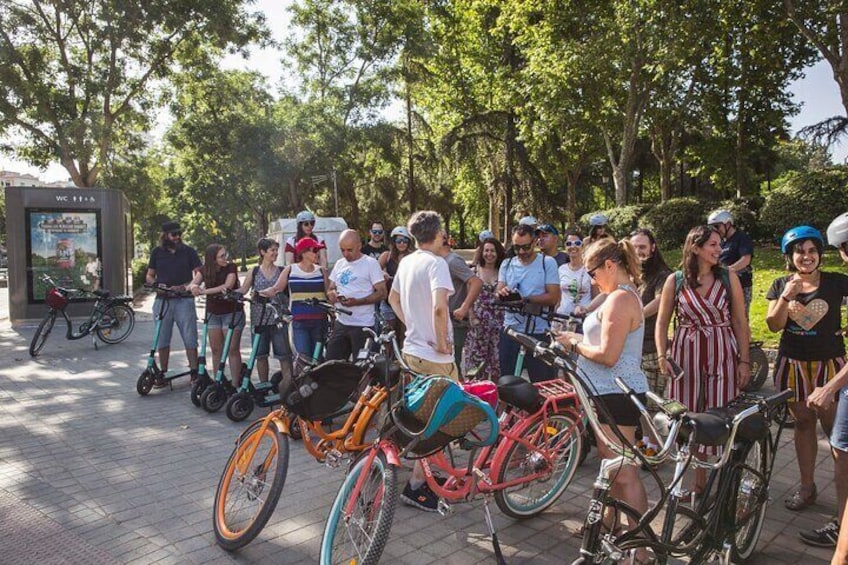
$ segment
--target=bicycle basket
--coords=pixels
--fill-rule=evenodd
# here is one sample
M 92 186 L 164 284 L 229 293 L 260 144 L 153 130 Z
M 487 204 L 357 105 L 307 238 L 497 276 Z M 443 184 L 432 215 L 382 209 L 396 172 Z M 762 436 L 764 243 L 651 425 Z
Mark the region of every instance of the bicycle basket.
M 323 363 L 295 378 L 296 387 L 301 388 L 305 385 L 312 385 L 313 391 L 308 396 L 292 395 L 286 398 L 286 407 L 293 413 L 307 420 L 314 421 L 324 419 L 341 409 L 358 388 L 361 375 L 361 369 L 355 365 L 346 361 L 333 360 Z M 295 396 L 296 400 L 291 402 L 291 396 Z
M 458 384 L 446 377 L 431 376 L 433 377 L 416 377 L 407 388 L 402 402 L 392 410 L 391 417 L 396 429 L 392 438 L 412 457 L 424 457 L 440 450 L 452 441 L 461 439 L 483 422 L 488 424 L 488 434 L 482 439 L 468 440 L 473 447 L 493 444 L 498 435 L 498 422 L 494 410 L 484 401 L 464 391 Z
M 56 288 L 50 288 L 45 295 L 45 302 L 52 308 L 61 310 L 65 308 L 69 301 L 66 295 Z

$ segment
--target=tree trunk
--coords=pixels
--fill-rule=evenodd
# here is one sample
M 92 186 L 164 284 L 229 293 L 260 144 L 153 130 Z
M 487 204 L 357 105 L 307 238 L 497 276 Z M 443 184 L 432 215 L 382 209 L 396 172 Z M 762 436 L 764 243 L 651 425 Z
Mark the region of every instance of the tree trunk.
M 414 142 L 412 128 L 412 110 L 411 87 L 406 65 L 406 59 L 405 57 L 404 70 L 406 108 L 407 132 L 408 170 L 407 195 L 411 214 L 418 210 L 417 199 L 414 177 Z
M 302 209 L 302 202 L 299 193 L 297 189 L 299 182 L 299 177 L 290 177 L 288 180 L 288 185 L 289 197 L 290 205 L 292 210 L 295 214 Z

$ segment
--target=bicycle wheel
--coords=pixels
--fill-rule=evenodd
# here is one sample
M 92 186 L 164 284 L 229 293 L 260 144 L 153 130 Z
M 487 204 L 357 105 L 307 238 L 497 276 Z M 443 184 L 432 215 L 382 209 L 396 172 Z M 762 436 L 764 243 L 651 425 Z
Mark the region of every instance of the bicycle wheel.
M 96 331 L 97 337 L 102 341 L 108 344 L 116 344 L 126 340 L 132 331 L 135 323 L 134 312 L 130 307 L 124 304 L 113 304 L 105 310 L 99 322 Z
M 32 357 L 36 357 L 42 349 L 55 323 L 57 314 L 56 310 L 50 309 L 48 313 L 39 325 L 33 337 L 29 348 L 29 352 Z
M 760 389 L 767 379 L 769 372 L 769 366 L 768 359 L 762 348 L 758 347 L 752 347 L 749 352 L 751 376 L 751 380 L 749 384 L 745 389 L 747 391 L 756 391 Z
M 227 395 L 222 385 L 215 383 L 213 383 L 204 390 L 200 396 L 200 404 L 203 409 L 210 413 L 216 412 L 222 408 L 227 400 Z
M 326 523 L 321 544 L 320 565 L 342 564 L 375 565 L 379 560 L 388 538 L 397 501 L 396 468 L 390 465 L 382 452 L 377 453 L 368 466 L 370 452 L 366 451 L 352 467 L 339 489 Z M 358 493 L 353 492 L 362 474 L 367 474 Z
M 756 548 L 764 522 L 768 496 L 768 473 L 770 465 L 768 443 L 764 438 L 748 446 L 744 454 L 744 461 L 737 467 L 734 479 L 734 485 L 731 489 L 731 500 L 728 506 L 729 517 L 733 522 L 733 538 L 731 542 L 731 560 L 735 563 L 742 563 L 752 555 Z
M 583 526 L 583 540 L 581 547 L 587 546 L 593 557 L 592 559 L 587 559 L 582 556 L 573 561 L 571 565 L 583 563 L 619 563 L 605 551 L 605 546 L 602 542 L 608 533 L 612 535 L 613 544 L 623 534 L 636 526 L 641 518 L 640 513 L 622 501 L 608 497 L 605 504 L 596 506 L 590 509 Z M 627 544 L 632 547 L 647 547 L 657 541 L 654 535 L 645 530 L 634 537 Z M 657 555 L 658 562 L 663 562 L 663 556 Z
M 279 433 L 273 422 L 260 434 L 262 421 L 255 423 L 239 441 L 228 461 L 215 492 L 215 517 L 212 523 L 215 533 L 215 542 L 228 551 L 233 551 L 250 543 L 262 530 L 279 502 L 289 465 L 289 437 Z M 245 461 L 249 448 L 258 441 L 252 458 Z M 243 474 L 239 468 L 245 469 Z
M 540 418 L 524 430 L 521 436 L 534 442 L 532 447 L 517 441 L 505 443 L 502 448 L 507 450 L 503 462 L 493 474 L 495 483 L 519 480 L 528 475 L 543 474 L 540 478 L 503 489 L 495 492 L 495 501 L 503 513 L 512 518 L 530 518 L 539 514 L 559 499 L 571 481 L 578 466 L 583 448 L 583 438 L 574 415 L 568 411 L 548 415 L 547 422 L 543 430 L 544 421 Z M 544 456 L 551 453 L 553 460 L 549 462 Z

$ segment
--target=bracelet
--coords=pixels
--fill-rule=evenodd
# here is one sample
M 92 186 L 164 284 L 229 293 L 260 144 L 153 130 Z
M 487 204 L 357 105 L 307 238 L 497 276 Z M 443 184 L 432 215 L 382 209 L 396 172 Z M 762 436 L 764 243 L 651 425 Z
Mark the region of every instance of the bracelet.
M 667 356 L 665 355 L 659 355 L 658 357 L 657 355 L 657 360 L 663 360 L 667 359 Z
M 781 295 L 781 299 L 786 302 L 789 303 L 790 301 L 791 300 L 786 297 L 787 296 Z

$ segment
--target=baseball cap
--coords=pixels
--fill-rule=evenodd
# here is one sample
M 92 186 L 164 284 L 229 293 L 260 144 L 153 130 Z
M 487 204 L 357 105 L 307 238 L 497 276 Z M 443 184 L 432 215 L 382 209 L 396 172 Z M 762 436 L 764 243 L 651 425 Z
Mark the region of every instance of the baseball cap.
M 179 223 L 175 221 L 169 221 L 162 224 L 162 233 L 181 231 L 181 227 Z
M 549 224 L 544 224 L 537 227 L 537 232 L 543 232 L 557 236 L 559 235 L 558 231 L 553 225 Z
M 297 241 L 295 248 L 295 253 L 300 254 L 307 250 L 312 249 L 319 250 L 323 248 L 321 244 L 310 237 L 304 237 Z

